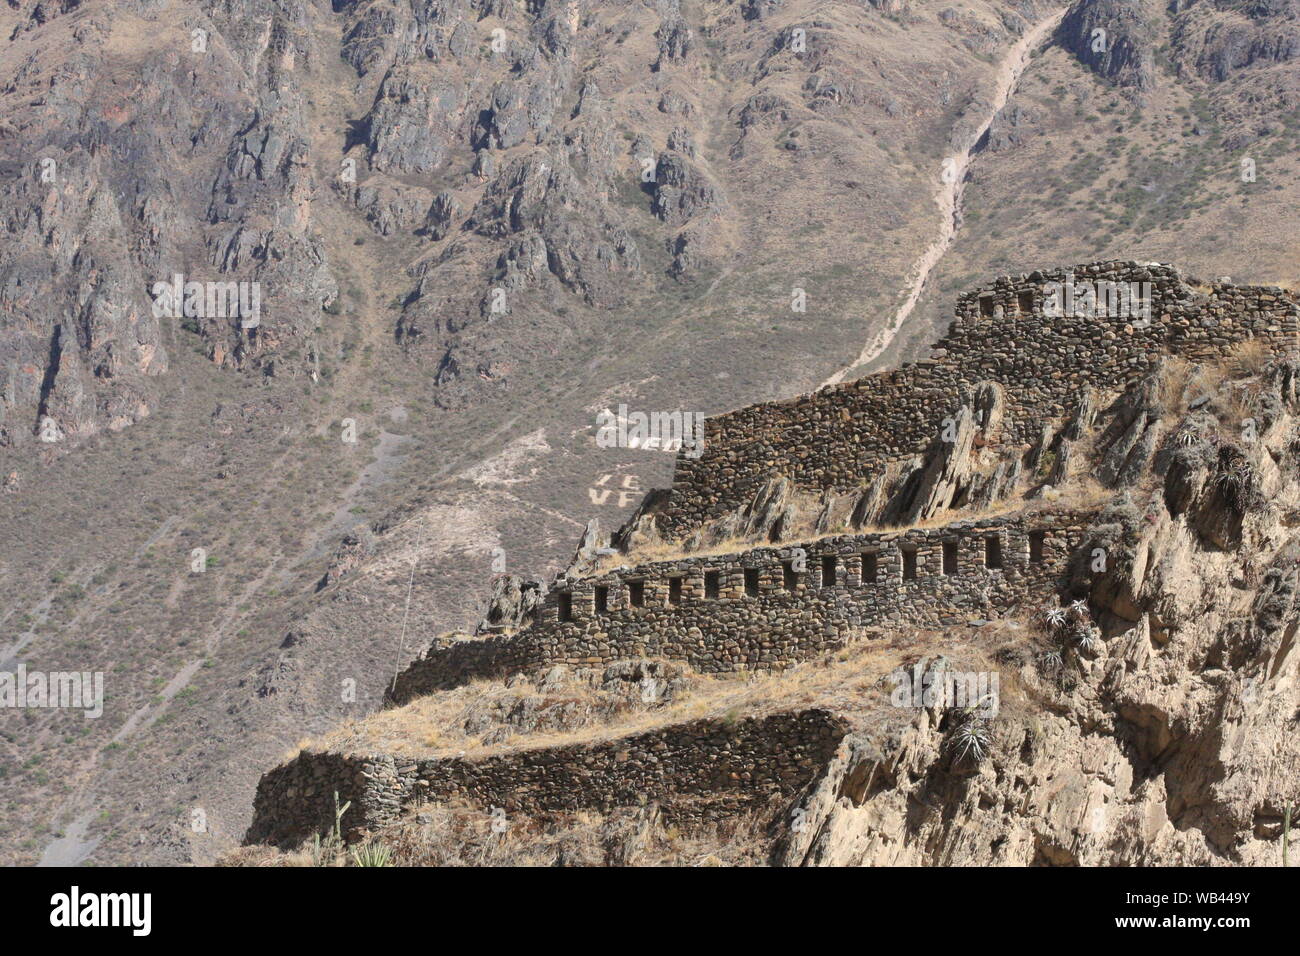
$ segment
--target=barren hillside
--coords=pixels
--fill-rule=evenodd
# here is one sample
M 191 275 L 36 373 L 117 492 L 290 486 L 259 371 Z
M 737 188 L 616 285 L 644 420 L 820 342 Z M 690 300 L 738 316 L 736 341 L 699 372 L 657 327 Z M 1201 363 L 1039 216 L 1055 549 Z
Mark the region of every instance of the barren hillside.
M 1207 280 L 1294 283 L 1297 7 L 1294 0 L 1145 3 L 954 0 L 668 2 L 231 2 L 11 0 L 0 8 L 0 169 L 0 479 L 0 669 L 104 674 L 103 716 L 59 709 L 5 709 L 0 733 L 0 830 L 5 862 L 212 862 L 245 837 L 259 777 L 299 742 L 380 710 L 387 687 L 436 636 L 480 620 L 494 573 L 550 580 L 592 516 L 607 530 L 633 516 L 647 491 L 672 482 L 673 454 L 595 443 L 602 410 L 722 412 L 795 396 L 924 354 L 959 291 L 997 273 L 1109 258 L 1176 261 Z M 171 282 L 256 286 L 257 320 L 161 302 Z

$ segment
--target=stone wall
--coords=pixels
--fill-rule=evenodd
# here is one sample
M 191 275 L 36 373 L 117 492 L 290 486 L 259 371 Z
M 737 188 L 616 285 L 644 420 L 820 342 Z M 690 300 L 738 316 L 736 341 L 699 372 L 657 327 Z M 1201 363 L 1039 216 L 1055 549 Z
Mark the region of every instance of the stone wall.
M 1092 512 L 1046 510 L 1013 516 L 962 521 L 938 528 L 827 537 L 798 546 L 758 548 L 740 553 L 666 561 L 558 584 L 545 595 L 532 625 L 512 634 L 470 639 L 439 638 L 395 683 L 391 700 L 400 703 L 478 678 L 501 677 L 558 663 L 595 666 L 627 658 L 663 658 L 688 662 L 699 673 L 783 667 L 845 646 L 853 628 L 905 625 L 933 627 L 966 624 L 970 619 L 992 617 L 1017 604 L 1049 602 L 1067 573 L 1070 554 L 1092 522 Z M 873 560 L 876 580 L 864 580 L 863 565 Z M 914 554 L 915 577 L 903 576 L 911 564 Z M 709 594 L 712 575 L 716 575 L 716 597 Z
M 959 298 L 956 319 L 930 359 L 790 400 L 750 406 L 706 421 L 703 453 L 697 460 L 679 454 L 672 492 L 660 524 L 670 537 L 683 537 L 707 521 L 746 505 L 768 478 L 783 474 L 802 490 L 844 492 L 866 485 L 891 462 L 910 458 L 932 441 L 943 419 L 970 402 L 974 387 L 985 381 L 1003 383 L 1008 403 L 999 438 L 1005 444 L 1031 443 L 1047 421 L 1059 420 L 1072 411 L 1085 383 L 1101 391 L 1120 388 L 1150 369 L 1162 355 L 1176 354 L 1193 361 L 1218 357 L 1247 339 L 1256 339 L 1277 355 L 1297 349 L 1298 311 L 1294 295 L 1277 288 L 1215 285 L 1199 291 L 1171 266 L 1130 263 L 1104 263 L 1001 279 Z M 1050 317 L 1044 311 L 1046 283 L 1063 281 L 1068 272 L 1079 282 L 1151 282 L 1151 320 L 1145 328 L 1126 316 Z
M 765 806 L 775 797 L 794 797 L 824 768 L 849 729 L 847 721 L 822 709 L 729 720 L 705 719 L 605 741 L 513 752 L 480 758 L 410 758 L 306 753 L 264 776 L 257 791 L 253 821 L 244 842 L 294 846 L 333 827 L 333 794 L 353 805 L 342 818 L 344 835 L 349 841 L 396 819 L 402 809 L 413 804 L 453 802 L 482 809 L 503 808 L 507 825 L 515 816 L 586 809 L 605 810 L 655 801 L 668 819 L 687 828 Z

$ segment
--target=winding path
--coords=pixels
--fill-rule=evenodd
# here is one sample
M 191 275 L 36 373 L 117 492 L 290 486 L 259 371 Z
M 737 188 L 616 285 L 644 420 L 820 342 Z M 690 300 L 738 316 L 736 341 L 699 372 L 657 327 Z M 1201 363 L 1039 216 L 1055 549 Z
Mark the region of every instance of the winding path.
M 891 322 L 867 341 L 857 359 L 822 383 L 820 387 L 838 384 L 854 369 L 873 361 L 888 348 L 914 309 L 931 274 L 948 249 L 957 232 L 966 177 L 974 150 L 1007 102 L 1040 45 L 1062 20 L 1066 12 L 1064 8 L 1036 24 L 1017 41 L 998 64 L 994 77 L 995 89 L 985 118 L 962 149 L 944 161 L 945 173 L 934 197 L 940 211 L 940 231 L 938 236 L 925 250 L 914 265 L 904 299 Z

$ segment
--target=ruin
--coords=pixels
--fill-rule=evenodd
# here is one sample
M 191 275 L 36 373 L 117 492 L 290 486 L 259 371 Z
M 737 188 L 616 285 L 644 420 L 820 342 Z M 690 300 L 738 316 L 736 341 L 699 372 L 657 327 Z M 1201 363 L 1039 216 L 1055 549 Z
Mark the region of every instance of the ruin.
M 706 420 L 703 447 L 680 451 L 671 490 L 651 493 L 627 526 L 603 541 L 584 540 L 574 564 L 535 601 L 517 603 L 512 616 L 493 606 L 479 634 L 437 636 L 390 688 L 391 706 L 467 683 L 556 667 L 601 668 L 623 660 L 674 660 L 705 676 L 781 670 L 823 657 L 882 629 L 975 627 L 1028 609 L 1060 606 L 1086 555 L 1121 532 L 1099 523 L 1103 506 L 1069 506 L 1052 495 L 1052 483 L 1065 478 L 1073 447 L 1087 433 L 1108 440 L 1096 477 L 1114 489 L 1151 465 L 1161 440 L 1152 373 L 1164 359 L 1216 360 L 1249 343 L 1269 357 L 1296 352 L 1300 302 L 1285 289 L 1197 282 L 1168 265 L 1109 262 L 1001 278 L 958 298 L 956 318 L 930 358 L 783 402 L 758 404 Z M 526 750 L 488 758 L 414 760 L 391 755 L 304 754 L 262 779 L 251 838 L 283 843 L 320 831 L 334 790 L 354 801 L 350 835 L 389 820 L 412 801 L 457 799 L 534 811 L 634 805 L 650 796 L 683 821 L 713 819 L 803 787 L 848 731 L 834 714 L 805 710 L 732 723 L 704 720 L 590 745 Z M 1097 310 L 1083 316 L 1044 314 L 1045 289 L 1070 277 L 1129 288 L 1149 282 L 1151 320 L 1135 322 Z M 1230 544 L 1232 520 L 1205 531 Z M 799 496 L 819 504 L 814 517 L 793 504 Z M 502 593 L 542 589 L 527 581 Z M 1014 494 L 1015 507 L 993 507 Z M 1110 424 L 1096 425 L 1105 406 Z

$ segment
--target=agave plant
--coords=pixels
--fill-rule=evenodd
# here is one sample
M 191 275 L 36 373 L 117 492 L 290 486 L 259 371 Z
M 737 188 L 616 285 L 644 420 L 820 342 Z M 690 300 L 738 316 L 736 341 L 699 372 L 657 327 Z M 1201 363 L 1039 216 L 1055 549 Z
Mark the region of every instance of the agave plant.
M 1092 653 L 1096 650 L 1098 643 L 1098 635 L 1092 628 L 1086 627 L 1081 627 L 1076 630 L 1073 636 L 1076 647 L 1081 651 L 1088 653 Z
M 1045 618 L 1049 625 L 1053 627 L 1059 627 L 1065 623 L 1067 617 L 1067 613 L 1066 609 L 1057 607 L 1047 610 L 1045 614 Z
M 1265 504 L 1258 487 L 1257 474 L 1253 465 L 1245 459 L 1239 457 L 1231 460 L 1215 477 L 1216 485 L 1227 500 L 1236 510 L 1242 513 Z
M 368 841 L 354 848 L 350 853 L 354 864 L 359 867 L 388 867 L 392 866 L 393 853 L 391 847 L 380 843 Z
M 965 760 L 968 756 L 977 764 L 983 761 L 991 749 L 991 737 L 985 721 L 971 717 L 957 727 L 948 740 L 948 747 L 955 753 L 958 760 Z

